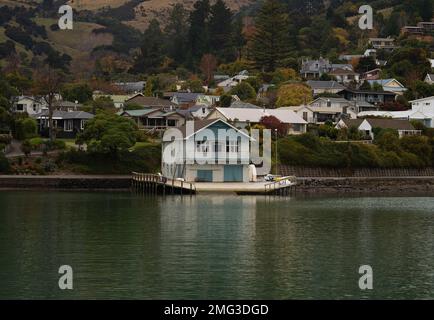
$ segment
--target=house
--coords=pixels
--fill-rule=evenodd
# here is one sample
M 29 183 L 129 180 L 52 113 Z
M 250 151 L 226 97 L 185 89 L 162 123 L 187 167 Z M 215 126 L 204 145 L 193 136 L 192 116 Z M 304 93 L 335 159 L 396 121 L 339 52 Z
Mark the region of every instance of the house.
M 102 97 L 106 97 L 111 99 L 112 100 L 115 107 L 115 108 L 120 110 L 124 108 L 126 101 L 133 97 L 132 95 L 113 95 L 97 94 L 93 94 L 93 100 L 95 100 Z
M 380 79 L 381 75 L 381 71 L 383 71 L 379 68 L 375 68 L 377 69 L 370 70 L 366 72 L 361 74 L 360 77 L 361 80 L 376 80 Z
M 40 114 L 43 110 L 48 109 L 46 101 L 41 97 L 27 96 L 18 96 L 12 98 L 12 108 L 13 112 L 18 113 L 26 113 L 30 115 Z
M 78 101 L 74 102 L 66 101 L 56 101 L 53 103 L 53 107 L 55 110 L 71 112 L 69 111 L 80 111 L 81 107 L 82 109 L 82 104 L 79 104 Z
M 170 130 L 165 133 L 162 146 L 162 172 L 163 176 L 174 179 L 178 178 L 190 182 L 249 182 L 250 148 L 251 137 L 248 134 L 236 128 L 231 124 L 221 119 L 207 119 L 209 120 L 189 121 L 178 130 Z
M 128 110 L 122 111 L 117 113 L 118 115 L 132 119 L 137 125 L 140 130 L 159 132 L 163 131 L 171 127 L 179 127 L 185 124 L 186 115 L 181 113 L 177 111 L 165 111 L 164 109 L 158 108 L 149 108 L 137 110 Z
M 207 117 L 211 111 L 211 109 L 208 105 L 198 104 L 196 105 L 195 105 L 186 110 L 189 116 L 195 119 L 203 119 Z M 177 110 L 180 111 L 182 110 Z
M 132 97 L 128 99 L 125 101 L 125 105 L 132 104 L 138 105 L 143 107 L 144 108 L 156 108 L 168 111 L 172 111 L 177 110 L 179 106 L 175 103 L 169 100 L 157 98 L 158 97 L 147 97 L 142 94 L 137 94 Z
M 330 76 L 335 77 L 338 82 L 344 84 L 349 84 L 353 82 L 359 82 L 360 78 L 359 74 L 351 70 L 340 68 L 336 68 L 338 69 L 333 69 L 329 74 Z
M 384 92 L 385 91 L 392 92 L 398 95 L 402 95 L 407 89 L 398 80 L 394 79 L 380 79 L 376 80 L 367 80 L 367 81 L 371 86 L 371 87 L 375 85 L 376 84 L 381 86 Z
M 75 138 L 78 133 L 84 130 L 85 124 L 86 122 L 94 117 L 94 115 L 83 111 L 70 111 L 72 112 L 55 110 L 52 117 L 54 125 L 56 129 L 56 136 L 59 138 L 63 138 L 70 139 Z M 44 136 L 48 136 L 49 132 L 49 117 L 48 110 L 45 110 L 40 113 L 31 115 L 37 122 L 38 131 L 40 135 Z
M 259 124 L 262 118 L 268 116 L 274 116 L 283 123 L 289 125 L 288 134 L 301 134 L 306 132 L 307 128 L 307 122 L 304 120 L 292 110 L 279 109 L 243 108 L 216 108 L 208 115 L 207 119 L 220 119 L 231 123 L 238 128 L 243 129 L 256 124 Z
M 368 42 L 374 49 L 381 50 L 392 50 L 398 47 L 395 44 L 395 39 L 390 37 L 386 38 L 369 38 Z
M 210 95 L 205 94 L 201 93 L 179 92 L 168 92 L 164 94 L 164 98 L 169 100 L 174 103 L 178 105 L 180 109 L 187 109 L 197 104 L 211 106 L 217 104 L 220 100 L 220 96 Z
M 382 91 L 363 90 L 359 90 L 351 89 L 347 88 L 338 93 L 341 96 L 350 101 L 363 102 L 367 102 L 373 104 L 381 104 L 389 102 L 394 102 L 395 100 L 396 94 L 392 92 Z
M 403 34 L 412 35 L 426 35 L 433 34 L 434 32 L 434 22 L 420 22 L 415 26 L 406 26 L 401 29 L 401 33 Z
M 319 79 L 323 74 L 327 74 L 336 69 L 343 69 L 352 71 L 353 67 L 349 64 L 333 64 L 327 59 L 321 58 L 314 60 L 302 60 L 302 66 L 300 71 L 300 75 L 305 79 L 310 80 Z
M 354 55 L 348 54 L 344 54 L 339 56 L 339 60 L 342 60 L 350 62 L 354 60 L 357 60 L 364 57 L 364 55 Z
M 427 74 L 424 81 L 429 84 L 431 85 L 434 84 L 434 74 Z
M 314 96 L 325 93 L 336 94 L 344 89 L 345 89 L 345 87 L 337 82 L 338 81 L 321 81 L 310 80 L 306 82 L 308 83 L 307 84 L 312 90 L 312 92 Z
M 249 78 L 249 76 L 248 71 L 244 70 L 238 74 L 228 79 L 222 81 L 217 84 L 218 89 L 219 88 L 221 88 L 225 91 L 223 92 L 228 92 L 234 87 L 241 83 L 243 81 Z
M 420 99 L 411 101 L 410 102 L 412 106 L 411 110 L 401 111 L 367 111 L 359 113 L 357 117 L 388 117 L 393 119 L 402 120 L 407 120 L 418 121 L 422 123 L 427 127 L 432 128 L 434 127 L 434 97 L 428 97 Z
M 135 82 L 120 82 L 113 84 L 117 87 L 122 91 L 128 94 L 141 93 L 143 92 L 145 85 L 146 87 L 146 82 L 144 81 L 139 81 Z
M 303 105 L 298 107 L 288 107 L 288 109 L 292 110 L 300 116 L 307 122 L 311 124 L 323 124 L 328 121 L 335 123 L 342 118 L 356 118 L 356 114 L 352 105 L 351 102 L 346 100 L 342 98 L 335 98 L 321 97 L 316 99 L 307 105 Z
M 388 129 L 392 129 L 397 130 L 400 138 L 404 136 L 415 135 L 420 135 L 421 131 L 415 129 L 413 125 L 407 120 L 388 119 L 372 118 L 367 118 L 363 119 L 341 119 L 336 126 L 337 129 L 356 127 L 360 131 L 366 136 L 368 136 L 372 139 L 374 139 L 374 128 Z
M 430 96 L 432 97 L 428 97 L 410 101 L 412 108 L 412 110 L 417 111 L 426 112 L 430 113 L 434 112 L 434 96 Z

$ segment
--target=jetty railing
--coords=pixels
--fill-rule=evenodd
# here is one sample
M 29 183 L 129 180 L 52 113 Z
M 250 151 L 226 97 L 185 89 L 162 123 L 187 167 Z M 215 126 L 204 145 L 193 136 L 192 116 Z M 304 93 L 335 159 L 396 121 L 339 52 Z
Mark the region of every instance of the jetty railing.
M 132 172 L 132 187 L 134 190 L 149 194 L 182 194 L 196 194 L 196 188 L 194 183 L 186 182 L 182 180 L 177 180 L 168 178 L 161 175 L 144 173 Z
M 287 177 L 283 177 L 279 178 L 278 177 L 276 181 L 274 181 L 264 185 L 266 194 L 282 195 L 287 195 L 291 194 L 292 191 L 295 191 L 295 188 L 297 184 L 297 180 L 295 176 L 289 176 Z

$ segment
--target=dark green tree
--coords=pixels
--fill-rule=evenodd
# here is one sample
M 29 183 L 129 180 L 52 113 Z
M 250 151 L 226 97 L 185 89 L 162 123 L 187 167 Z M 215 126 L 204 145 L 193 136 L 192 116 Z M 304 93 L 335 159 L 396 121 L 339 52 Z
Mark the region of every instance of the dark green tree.
M 230 10 L 226 5 L 223 0 L 217 0 L 215 4 L 211 7 L 210 11 L 209 30 L 210 48 L 212 53 L 221 59 L 225 62 L 233 58 L 232 35 L 232 14 Z
M 135 73 L 155 73 L 161 65 L 164 59 L 163 41 L 164 37 L 160 27 L 160 23 L 154 18 L 150 23 L 149 27 L 145 31 L 143 35 L 141 50 L 141 53 L 138 57 L 135 64 L 134 69 Z
M 167 38 L 167 51 L 169 56 L 179 64 L 183 64 L 185 62 L 188 43 L 187 39 L 188 39 L 189 26 L 188 25 L 188 12 L 182 4 L 178 3 L 173 6 L 169 13 L 168 22 L 164 30 Z
M 209 44 L 209 35 L 208 26 L 210 11 L 210 5 L 209 0 L 198 0 L 194 5 L 194 10 L 190 14 L 189 20 L 190 24 L 189 36 L 189 41 L 191 53 L 190 59 L 192 64 L 197 63 L 201 59 L 204 54 L 209 52 L 210 45 Z
M 256 30 L 253 38 L 251 52 L 255 67 L 264 71 L 274 71 L 276 68 L 284 65 L 284 60 L 288 57 L 289 49 L 289 26 L 288 15 L 284 6 L 277 0 L 266 0 L 255 20 L 255 26 Z

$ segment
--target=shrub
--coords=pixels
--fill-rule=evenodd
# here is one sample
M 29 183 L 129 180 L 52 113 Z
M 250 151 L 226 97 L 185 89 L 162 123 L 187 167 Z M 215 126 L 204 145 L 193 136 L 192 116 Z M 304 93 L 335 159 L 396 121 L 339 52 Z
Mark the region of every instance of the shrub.
M 8 159 L 4 156 L 3 152 L 0 151 L 0 173 L 9 173 L 10 171 L 10 165 Z M 2 149 L 1 146 L 0 144 L 0 149 Z

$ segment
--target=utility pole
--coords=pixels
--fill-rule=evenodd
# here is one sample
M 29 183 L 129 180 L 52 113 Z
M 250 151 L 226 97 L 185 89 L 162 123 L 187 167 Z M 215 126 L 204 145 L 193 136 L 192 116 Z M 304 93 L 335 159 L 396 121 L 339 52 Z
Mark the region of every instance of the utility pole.
M 278 152 L 277 154 L 278 150 L 278 131 L 279 130 L 275 129 L 275 167 L 276 165 L 275 171 L 275 175 L 278 175 Z

